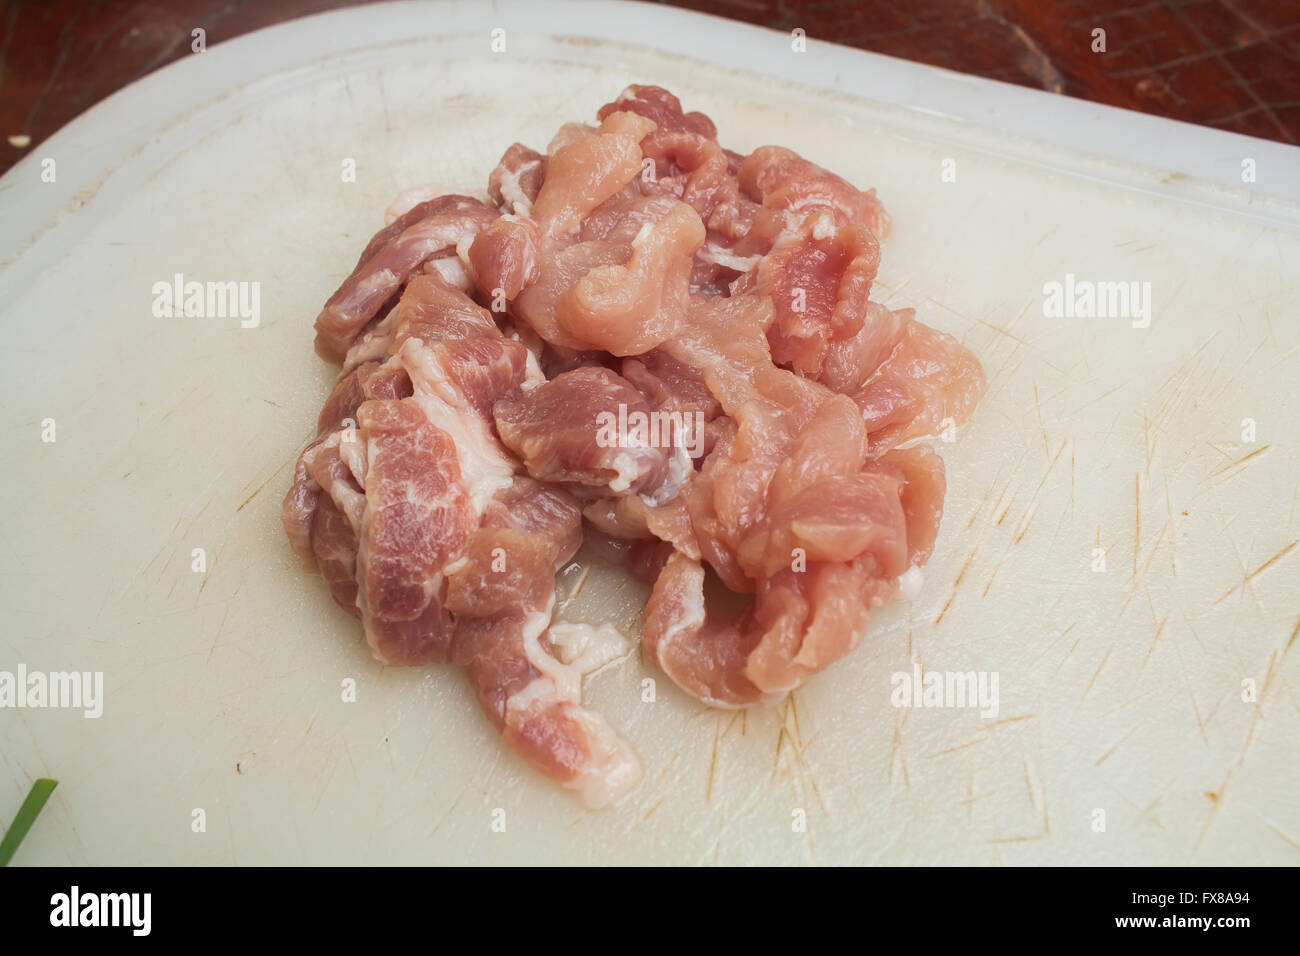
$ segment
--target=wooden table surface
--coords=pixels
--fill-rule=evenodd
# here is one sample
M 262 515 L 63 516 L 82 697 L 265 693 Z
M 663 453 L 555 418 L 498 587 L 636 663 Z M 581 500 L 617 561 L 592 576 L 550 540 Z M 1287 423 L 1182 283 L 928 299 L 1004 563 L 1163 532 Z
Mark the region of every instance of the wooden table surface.
M 783 30 L 802 28 L 811 37 L 1099 102 L 1293 144 L 1300 143 L 1300 2 L 1296 0 L 1165 0 L 1147 4 L 1122 0 L 823 0 L 801 4 L 792 0 L 672 0 L 672 4 Z M 202 26 L 209 46 L 278 22 L 349 5 L 347 0 L 1 0 L 0 7 L 0 126 L 7 141 L 0 144 L 0 173 L 81 112 L 132 81 L 191 52 L 191 30 Z M 1105 30 L 1105 52 L 1094 52 L 1096 30 Z

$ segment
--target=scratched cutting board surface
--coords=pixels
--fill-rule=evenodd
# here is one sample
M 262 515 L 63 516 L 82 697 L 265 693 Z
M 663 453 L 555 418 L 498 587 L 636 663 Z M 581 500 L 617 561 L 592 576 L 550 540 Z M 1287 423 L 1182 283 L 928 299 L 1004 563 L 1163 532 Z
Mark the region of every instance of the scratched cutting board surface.
M 0 669 L 102 671 L 103 717 L 52 709 L 0 710 L 0 818 L 7 822 L 38 775 L 61 784 L 19 853 L 19 863 L 632 862 L 663 863 L 1296 863 L 1300 856 L 1296 581 L 1300 254 L 1295 207 L 1272 205 L 1268 222 L 1242 212 L 1250 204 L 1188 202 L 1172 176 L 1072 159 L 1045 145 L 1001 142 L 973 128 L 634 46 L 537 37 L 493 59 L 483 37 L 431 37 L 409 27 L 308 70 L 291 70 L 201 103 L 136 158 L 135 189 L 81 195 L 46 231 L 65 245 L 0 305 L 7 340 L 0 361 L 4 413 Z M 381 668 L 318 578 L 302 572 L 279 527 L 280 499 L 335 372 L 311 353 L 312 321 L 399 190 L 428 182 L 477 188 L 513 140 L 542 147 L 561 122 L 587 118 L 629 82 L 659 82 L 716 120 L 724 144 L 741 151 L 778 141 L 879 192 L 894 218 L 875 295 L 962 339 L 985 364 L 989 392 L 955 444 L 940 443 L 950 483 L 939 543 L 916 600 L 879 610 L 860 649 L 770 710 L 714 712 L 675 690 L 635 650 L 644 589 L 601 566 L 566 572 L 564 618 L 618 624 L 630 638 L 625 654 L 586 679 L 585 696 L 639 751 L 646 778 L 620 806 L 593 814 L 521 765 L 494 736 L 457 671 Z M 236 318 L 154 318 L 151 286 L 174 277 L 260 282 L 260 325 L 245 330 Z M 1066 278 L 1150 282 L 1152 319 L 1045 317 L 1043 285 Z M 999 712 L 892 706 L 892 675 L 913 670 L 997 674 Z M 4 191 L 42 189 L 34 160 L 4 178 Z M 659 676 L 654 702 L 643 702 L 643 680 Z

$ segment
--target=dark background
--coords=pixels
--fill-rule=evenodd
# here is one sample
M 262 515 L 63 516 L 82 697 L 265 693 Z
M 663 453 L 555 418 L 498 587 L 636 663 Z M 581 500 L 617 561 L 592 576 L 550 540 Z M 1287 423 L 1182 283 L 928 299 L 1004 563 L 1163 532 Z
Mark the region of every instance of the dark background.
M 808 36 L 964 72 L 1292 144 L 1300 143 L 1300 0 L 1160 0 L 1151 4 L 1116 0 L 960 0 L 675 0 L 670 4 L 783 30 L 802 27 Z M 347 0 L 1 0 L 0 19 L 0 173 L 61 126 L 115 90 L 190 52 L 191 29 L 204 27 L 209 48 L 238 35 L 285 20 L 351 5 Z M 1107 53 L 1091 52 L 1092 29 L 1106 29 Z M 31 143 L 17 146 L 9 138 L 26 135 Z

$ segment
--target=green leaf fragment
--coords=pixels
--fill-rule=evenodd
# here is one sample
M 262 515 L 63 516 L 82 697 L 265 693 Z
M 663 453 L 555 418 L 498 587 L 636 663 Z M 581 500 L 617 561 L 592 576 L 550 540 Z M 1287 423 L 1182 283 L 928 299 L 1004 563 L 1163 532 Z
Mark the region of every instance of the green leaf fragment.
M 44 778 L 36 780 L 20 808 L 11 825 L 0 842 L 0 867 L 7 866 L 57 785 L 57 781 Z

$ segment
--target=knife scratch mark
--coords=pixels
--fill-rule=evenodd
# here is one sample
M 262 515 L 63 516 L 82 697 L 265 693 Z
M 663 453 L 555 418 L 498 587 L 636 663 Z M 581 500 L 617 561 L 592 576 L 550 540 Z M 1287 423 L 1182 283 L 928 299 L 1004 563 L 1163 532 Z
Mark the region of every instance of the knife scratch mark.
M 936 625 L 940 623 L 955 598 L 958 589 L 977 551 L 973 548 L 968 554 L 965 561 L 955 579 L 952 590 L 947 600 L 935 620 Z
M 1055 454 L 1050 460 L 1031 496 L 1022 517 L 1018 531 L 1015 535 L 1013 543 L 1018 544 L 1027 531 L 1036 510 L 1036 504 L 1040 493 L 1047 480 L 1068 443 L 1065 439 L 1062 439 Z M 1001 524 L 1001 517 L 997 523 Z M 1010 509 L 1010 503 L 1006 508 Z
M 242 504 L 236 509 L 236 513 L 240 512 L 276 477 L 291 463 L 297 460 L 296 455 L 289 458 L 282 464 L 246 498 Z
M 1071 632 L 1078 622 L 1072 622 L 1055 638 L 1051 642 L 1047 644 L 1031 664 L 1031 667 L 1035 666 L 1050 649 L 1055 646 Z
M 721 717 L 715 717 L 715 724 L 711 756 L 707 774 L 706 789 L 706 803 L 711 803 L 712 799 L 713 786 L 717 761 L 721 721 Z
M 1038 385 L 1034 382 L 1033 389 L 1036 409 L 1036 413 L 1042 437 L 1045 457 L 1050 457 L 1049 445 L 1045 427 L 1043 423 Z
M 225 611 L 221 622 L 214 637 L 207 656 L 204 662 L 205 666 L 210 661 L 229 615 L 230 606 L 228 602 L 225 607 Z
M 1167 516 L 1166 525 L 1174 520 L 1174 514 L 1172 506 L 1169 485 L 1168 476 L 1164 476 L 1163 481 L 1165 492 L 1165 496 Z M 1176 577 L 1177 573 L 1176 554 L 1177 532 L 1175 532 L 1170 539 L 1170 565 L 1171 577 Z
M 1133 578 L 1131 587 L 1127 594 L 1116 619 L 1122 618 L 1141 584 L 1141 578 L 1145 577 L 1170 527 L 1167 522 L 1157 535 L 1146 558 L 1137 574 Z
M 1147 652 L 1139 668 L 1139 677 L 1145 668 L 1160 638 L 1168 620 L 1167 614 L 1159 623 Z
M 1134 535 L 1133 568 L 1133 578 L 1137 579 L 1141 532 L 1140 487 L 1140 479 L 1139 474 L 1135 472 L 1134 479 L 1135 530 Z
M 1232 461 L 1228 464 L 1211 473 L 1210 477 L 1216 476 L 1246 463 L 1269 450 L 1272 445 L 1265 445 L 1239 459 Z
M 1094 765 L 1099 767 L 1107 759 L 1126 741 L 1136 732 L 1139 726 L 1135 725 L 1099 757 Z
M 1080 699 L 1081 703 L 1087 697 L 1106 663 L 1114 646 L 1113 642 L 1108 647 L 1101 660 L 1097 668 L 1085 689 L 1084 693 Z
M 1243 587 L 1249 582 L 1273 564 L 1289 553 L 1300 543 L 1300 538 L 1293 541 L 1245 576 L 1241 582 L 1230 589 L 1214 602 L 1216 606 L 1232 594 Z

